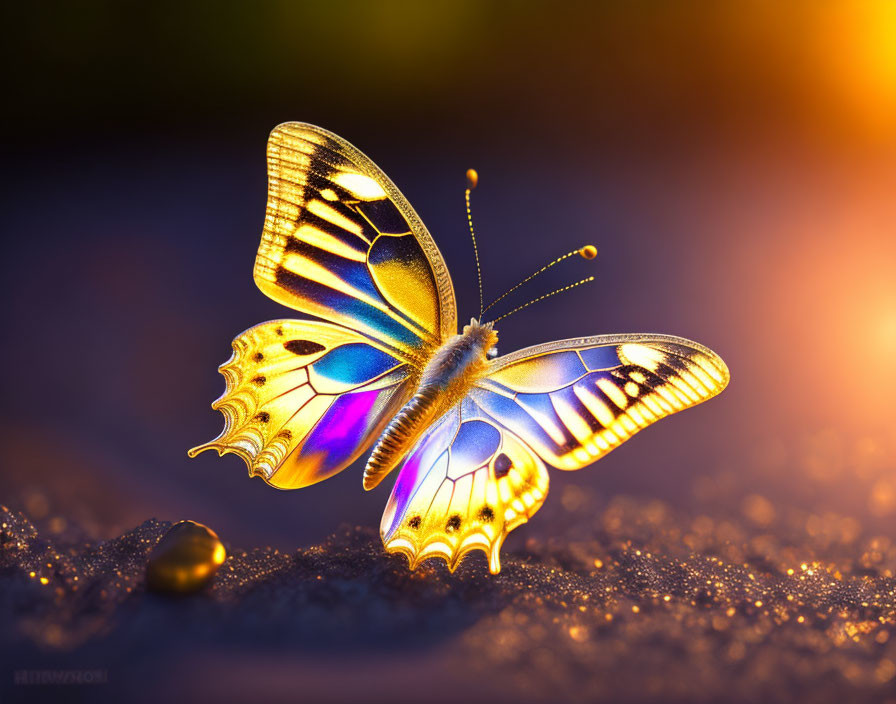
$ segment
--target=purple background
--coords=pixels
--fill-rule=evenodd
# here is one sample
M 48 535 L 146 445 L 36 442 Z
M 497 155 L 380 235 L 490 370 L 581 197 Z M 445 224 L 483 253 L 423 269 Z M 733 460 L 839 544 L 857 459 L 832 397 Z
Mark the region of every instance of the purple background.
M 868 531 L 882 530 L 896 513 L 892 398 L 896 389 L 896 37 L 892 6 L 884 2 L 706 7 L 639 4 L 516 4 L 454 2 L 442 4 L 304 4 L 155 6 L 141 10 L 110 3 L 18 12 L 10 21 L 2 220 L 4 240 L 0 499 L 54 532 L 74 521 L 91 536 L 108 537 L 151 517 L 207 522 L 229 543 L 290 548 L 316 543 L 344 522 L 378 526 L 390 482 L 370 494 L 361 490 L 361 464 L 303 492 L 279 492 L 248 476 L 236 456 L 187 458 L 186 449 L 217 434 L 222 418 L 207 406 L 224 388 L 215 367 L 228 357 L 232 337 L 257 322 L 290 314 L 257 291 L 250 276 L 264 216 L 266 135 L 275 124 L 291 119 L 317 123 L 355 143 L 388 173 L 421 215 L 448 261 L 463 316 L 475 315 L 476 280 L 463 206 L 464 171 L 472 165 L 481 173 L 473 204 L 488 299 L 566 250 L 594 242 L 599 258 L 558 267 L 531 289 L 532 296 L 594 272 L 596 283 L 537 305 L 500 325 L 502 352 L 557 338 L 617 332 L 665 332 L 696 339 L 722 354 L 732 372 L 732 386 L 718 399 L 652 427 L 593 467 L 574 474 L 552 473 L 551 504 L 571 484 L 604 494 L 649 495 L 682 510 L 741 510 L 740 496 L 717 500 L 730 476 L 754 475 L 755 493 L 777 506 L 801 505 L 816 513 L 856 516 Z M 511 536 L 508 546 L 552 531 L 548 512 Z

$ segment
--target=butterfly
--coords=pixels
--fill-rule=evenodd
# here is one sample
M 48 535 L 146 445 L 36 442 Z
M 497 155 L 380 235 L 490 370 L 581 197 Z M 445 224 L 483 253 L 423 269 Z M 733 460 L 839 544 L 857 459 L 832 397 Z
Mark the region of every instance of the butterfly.
M 372 447 L 364 472 L 363 487 L 371 490 L 394 469 L 399 470 L 382 518 L 381 535 L 386 552 L 406 554 L 412 569 L 427 558 L 442 557 L 453 571 L 467 553 L 484 550 L 492 574 L 500 571 L 500 548 L 508 533 L 532 517 L 546 498 L 549 482 L 546 466 L 572 471 L 590 465 L 652 422 L 718 395 L 729 381 L 729 371 L 719 356 L 700 344 L 669 335 L 627 334 L 577 338 L 545 343 L 497 358 L 495 323 L 474 319 L 458 333 L 457 309 L 450 274 L 434 240 L 403 195 L 369 158 L 338 136 L 308 123 L 279 124 L 271 133 L 267 148 L 269 187 L 263 233 L 254 268 L 254 280 L 263 293 L 306 317 L 262 322 L 234 338 L 232 357 L 219 368 L 225 379 L 226 391 L 211 407 L 221 411 L 226 424 L 218 438 L 190 450 L 190 457 L 206 450 L 236 454 L 245 461 L 251 474 L 280 489 L 302 488 L 339 473 Z M 597 251 L 589 245 L 559 258 L 549 266 L 576 253 L 591 259 Z M 477 176 L 468 171 L 467 211 Z

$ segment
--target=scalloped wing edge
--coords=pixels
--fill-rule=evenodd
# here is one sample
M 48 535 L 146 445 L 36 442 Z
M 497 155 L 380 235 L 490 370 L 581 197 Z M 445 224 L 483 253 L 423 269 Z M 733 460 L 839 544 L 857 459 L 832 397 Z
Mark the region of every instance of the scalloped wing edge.
M 212 409 L 220 411 L 224 418 L 224 427 L 216 437 L 209 441 L 189 449 L 186 454 L 193 459 L 204 451 L 215 450 L 219 457 L 228 454 L 235 454 L 245 462 L 250 477 L 258 476 L 267 482 L 272 473 L 286 457 L 288 449 L 288 442 L 275 439 L 269 444 L 273 447 L 265 448 L 263 435 L 256 429 L 243 426 L 254 410 L 254 403 L 251 398 L 244 399 L 235 393 L 243 381 L 242 361 L 250 346 L 243 338 L 243 333 L 232 341 L 232 355 L 217 368 L 225 381 L 225 390 L 211 405 Z M 237 444 L 226 440 L 239 430 L 248 437 Z
M 316 361 L 341 344 L 361 342 L 375 347 L 374 343 L 351 331 L 325 322 L 288 319 L 277 319 L 253 326 L 233 339 L 231 356 L 217 368 L 225 381 L 225 390 L 210 406 L 224 416 L 224 427 L 213 440 L 187 450 L 187 455 L 192 458 L 205 451 L 214 450 L 218 455 L 235 454 L 246 463 L 249 476 L 262 478 L 267 484 L 277 489 L 293 488 L 278 485 L 272 478 L 290 454 L 305 438 L 299 438 L 288 428 L 281 426 L 274 436 L 266 440 L 260 428 L 252 424 L 253 417 L 262 408 L 250 387 L 244 384 L 253 372 L 248 356 L 258 349 L 252 336 L 257 335 L 262 328 L 273 325 L 285 328 L 287 334 L 311 334 L 326 344 L 320 352 L 309 353 L 301 366 L 289 371 L 304 374 L 305 383 L 310 384 L 308 370 Z M 397 387 L 409 378 L 405 366 L 396 360 L 396 367 L 355 387 L 352 392 Z M 304 411 L 315 419 L 308 431 L 326 414 L 341 394 L 319 392 L 312 387 L 313 394 L 295 413 Z M 339 471 L 362 454 L 369 445 L 361 442 L 351 460 L 343 463 Z M 300 486 L 311 485 L 332 475 L 327 474 Z M 384 415 L 380 423 L 385 424 L 389 416 Z M 291 417 L 285 425 L 293 421 Z
M 502 432 L 518 444 L 513 453 L 526 452 L 532 463 L 527 479 L 515 466 L 506 477 L 499 480 L 489 473 L 489 481 L 495 481 L 495 491 L 499 499 L 502 512 L 500 529 L 492 529 L 495 535 L 492 539 L 481 525 L 471 530 L 464 529 L 463 537 L 456 538 L 442 531 L 434 532 L 419 544 L 402 536 L 400 528 L 396 528 L 391 538 L 383 537 L 384 550 L 391 554 L 400 553 L 407 557 L 410 569 L 414 570 L 423 562 L 432 558 L 440 558 L 445 561 L 450 572 L 454 572 L 467 554 L 479 549 L 486 554 L 490 573 L 497 574 L 501 571 L 500 550 L 508 534 L 513 530 L 529 521 L 544 503 L 549 490 L 549 477 L 545 465 L 527 445 L 509 431 L 502 428 Z M 511 475 L 515 479 L 513 488 L 509 484 Z M 503 487 L 498 485 L 499 481 L 506 482 Z M 502 449 L 507 450 L 506 444 Z
M 409 567 L 412 571 L 425 561 L 434 558 L 440 558 L 444 560 L 451 574 L 455 571 L 465 556 L 474 551 L 479 550 L 485 553 L 488 561 L 489 569 L 492 574 L 498 574 L 501 568 L 500 559 L 500 550 L 507 533 L 500 534 L 491 542 L 483 532 L 470 534 L 456 549 L 438 538 L 427 541 L 419 550 L 415 550 L 412 542 L 400 537 L 394 538 L 388 542 L 384 542 L 384 547 L 387 553 L 404 555 L 408 559 Z

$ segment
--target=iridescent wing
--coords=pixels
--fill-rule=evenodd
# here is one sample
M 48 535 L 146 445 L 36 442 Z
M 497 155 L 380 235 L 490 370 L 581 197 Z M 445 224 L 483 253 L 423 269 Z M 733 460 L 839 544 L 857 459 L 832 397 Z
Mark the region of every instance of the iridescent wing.
M 619 335 L 560 341 L 522 350 L 494 361 L 488 374 L 420 440 L 403 463 L 380 527 L 386 551 L 407 554 L 412 567 L 428 557 L 444 557 L 452 571 L 466 552 L 479 548 L 487 553 L 491 572 L 500 571 L 499 549 L 509 531 L 528 520 L 540 507 L 548 490 L 547 464 L 570 471 L 591 464 L 650 423 L 716 395 L 726 386 L 730 375 L 723 361 L 707 348 L 679 337 L 652 335 Z
M 566 470 L 579 469 L 596 461 L 640 430 L 661 418 L 707 400 L 722 391 L 729 381 L 728 369 L 720 357 L 702 345 L 679 337 L 635 334 L 607 336 L 559 341 L 522 350 L 494 361 L 486 377 L 478 381 L 469 396 L 488 417 L 497 419 L 530 446 L 537 455 L 549 465 Z
M 265 295 L 319 321 L 276 321 L 256 326 L 233 340 L 234 356 L 220 368 L 228 383 L 224 395 L 213 405 L 225 415 L 225 429 L 216 440 L 191 450 L 191 456 L 207 449 L 235 453 L 247 462 L 250 472 L 281 488 L 297 488 L 319 481 L 343 469 L 366 449 L 413 390 L 413 381 L 435 348 L 457 330 L 454 293 L 445 263 L 426 228 L 397 188 L 366 156 L 337 136 L 312 125 L 287 122 L 274 129 L 267 144 L 269 192 L 263 233 L 253 277 Z
M 402 356 L 422 364 L 432 349 L 457 332 L 455 298 L 448 270 L 432 238 L 403 195 L 371 160 L 340 137 L 315 126 L 302 123 L 285 123 L 273 129 L 267 147 L 269 187 L 265 223 L 254 271 L 255 282 L 267 296 L 293 309 L 348 328 L 389 346 Z
M 205 450 L 237 454 L 247 463 L 250 475 L 259 476 L 276 488 L 289 489 L 310 485 L 337 473 L 354 461 L 368 446 L 412 391 L 410 363 L 394 356 L 386 346 L 373 343 L 361 335 L 335 325 L 314 321 L 280 320 L 263 323 L 244 332 L 233 341 L 233 355 L 220 369 L 226 380 L 226 391 L 212 406 L 223 413 L 226 427 L 216 439 L 188 451 L 191 457 Z
M 478 549 L 487 553 L 491 573 L 500 572 L 499 550 L 510 530 L 525 522 L 538 510 L 548 491 L 548 475 L 542 462 L 521 439 L 498 422 L 485 416 L 468 397 L 444 415 L 418 442 L 405 459 L 382 518 L 381 533 L 386 551 L 406 554 L 412 569 L 429 557 L 442 557 L 453 571 L 466 553 Z

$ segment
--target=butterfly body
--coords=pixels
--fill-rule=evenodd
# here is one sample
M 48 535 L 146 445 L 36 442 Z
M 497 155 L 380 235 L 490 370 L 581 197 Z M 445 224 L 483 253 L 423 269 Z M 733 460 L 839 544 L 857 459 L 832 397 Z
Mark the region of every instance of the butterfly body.
M 465 326 L 462 333 L 451 338 L 435 351 L 425 367 L 414 395 L 389 424 L 372 451 L 364 472 L 364 489 L 372 489 L 398 464 L 432 423 L 457 404 L 486 372 L 488 367 L 488 354 L 497 342 L 497 334 L 490 324 L 480 325 L 474 318 L 469 325 Z
M 484 550 L 492 573 L 500 571 L 499 550 L 507 534 L 533 516 L 548 494 L 548 466 L 571 471 L 588 466 L 655 421 L 713 397 L 726 387 L 730 375 L 721 357 L 699 343 L 671 335 L 629 334 L 584 337 L 545 343 L 494 358 L 497 335 L 491 324 L 473 320 L 458 335 L 457 310 L 450 274 L 432 237 L 399 190 L 368 157 L 337 135 L 306 123 L 284 123 L 272 131 L 267 148 L 269 189 L 263 233 L 254 268 L 254 281 L 265 294 L 306 317 L 262 322 L 233 339 L 233 356 L 219 368 L 226 381 L 225 393 L 211 405 L 224 414 L 225 427 L 215 439 L 188 451 L 191 457 L 205 450 L 236 454 L 246 462 L 250 474 L 281 490 L 306 487 L 344 470 L 373 446 L 364 474 L 364 488 L 374 488 L 393 468 L 399 470 L 380 525 L 385 550 L 406 555 L 412 567 L 431 557 L 442 557 L 452 570 L 470 550 Z M 588 260 L 597 253 L 590 245 L 577 251 Z

